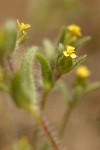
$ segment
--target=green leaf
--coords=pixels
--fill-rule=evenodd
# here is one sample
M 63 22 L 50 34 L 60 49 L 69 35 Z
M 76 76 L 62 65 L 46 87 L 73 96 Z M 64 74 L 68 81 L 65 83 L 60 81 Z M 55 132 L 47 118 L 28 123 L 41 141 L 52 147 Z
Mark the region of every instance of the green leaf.
M 84 56 L 77 57 L 74 62 L 73 67 L 73 68 L 80 64 L 81 63 L 86 60 L 87 56 L 88 55 L 82 55 Z
M 68 104 L 69 100 L 70 100 L 70 96 L 67 86 L 62 82 L 58 82 L 57 85 L 57 89 L 59 90 L 63 97 L 66 104 Z
M 78 100 L 81 100 L 84 90 L 82 86 L 78 85 L 80 86 L 75 87 L 73 90 L 72 97 L 70 101 L 69 100 L 69 104 L 72 108 L 73 107 L 80 101 Z
M 66 33 L 67 31 L 65 25 L 64 27 L 62 27 L 61 31 L 58 42 L 59 45 L 59 43 L 64 44 L 66 37 Z
M 74 86 L 74 90 L 73 94 L 72 99 L 69 104 L 73 106 L 75 105 L 83 99 L 81 98 L 83 98 L 88 94 L 96 90 L 100 89 L 100 82 L 96 82 L 92 83 L 88 83 L 88 84 L 85 88 L 80 85 L 75 87 Z
M 56 65 L 57 65 L 57 69 L 60 75 L 63 74 L 67 73 L 68 72 L 72 69 L 73 63 L 73 61 L 71 57 L 66 57 L 62 54 L 63 55 L 59 55 L 58 58 Z
M 37 48 L 35 47 L 31 48 L 30 48 L 24 56 L 22 62 L 21 68 L 19 72 L 14 75 L 11 82 L 11 95 L 15 102 L 18 107 L 21 107 L 26 109 L 29 110 L 31 106 L 35 106 L 36 104 L 36 95 L 35 86 L 32 73 L 33 67 L 32 68 L 33 64 L 33 61 L 35 54 Z
M 54 58 L 55 54 L 55 48 L 53 44 L 49 39 L 45 39 L 43 42 L 44 49 L 47 57 L 50 61 L 51 60 Z
M 4 27 L 0 29 L 0 63 L 3 64 L 5 63 L 5 61 L 10 54 L 11 54 L 15 47 L 17 34 L 17 30 L 15 25 L 14 22 L 10 21 L 6 23 Z
M 25 89 L 29 92 L 33 99 L 34 100 L 36 100 L 36 96 L 35 87 L 33 75 L 33 61 L 35 57 L 36 52 L 38 48 L 37 47 L 33 47 L 31 48 L 30 48 L 24 56 L 23 58 L 20 73 L 21 71 L 21 76 L 23 83 Z
M 64 51 L 64 47 L 63 44 L 59 43 L 59 46 L 58 44 L 57 49 L 58 55 L 62 55 L 63 51 Z
M 47 59 L 42 55 L 38 53 L 36 53 L 36 57 L 39 61 L 41 65 L 42 70 L 42 74 L 44 86 L 44 89 L 48 90 L 51 89 L 52 85 L 53 87 L 53 83 L 52 74 L 51 67 Z
M 89 36 L 85 36 L 87 37 L 84 37 L 78 40 L 76 44 L 76 49 L 78 49 L 85 44 L 91 40 L 91 37 Z
M 89 93 L 90 93 L 96 90 L 100 89 L 100 82 L 96 82 L 92 83 L 89 83 L 86 89 L 85 90 L 83 95 L 85 96 L 86 95 Z
M 7 39 L 6 44 L 6 48 L 8 51 L 8 55 L 12 53 L 16 45 L 17 31 L 15 23 L 12 21 L 8 21 L 10 22 L 7 22 L 5 26 L 5 30 L 7 34 L 7 35 L 6 39 L 7 37 L 6 41 Z
M 23 108 L 28 109 L 28 108 L 31 104 L 32 103 L 29 97 L 27 92 L 24 88 L 23 84 L 22 83 L 22 79 L 20 73 L 16 73 L 13 77 L 11 83 L 11 95 L 13 99 L 17 106 Z

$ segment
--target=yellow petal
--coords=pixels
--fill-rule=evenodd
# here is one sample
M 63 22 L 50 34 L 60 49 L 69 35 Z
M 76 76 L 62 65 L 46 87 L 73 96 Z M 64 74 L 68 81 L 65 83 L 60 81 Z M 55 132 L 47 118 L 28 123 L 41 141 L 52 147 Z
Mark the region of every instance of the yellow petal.
M 28 24 L 21 23 L 21 26 L 23 30 L 24 30 L 31 27 L 31 26 L 32 25 Z
M 20 24 L 19 20 L 17 20 L 18 27 L 22 30 L 24 31 L 26 29 L 31 27 L 31 25 L 29 24 L 24 24 L 23 22 L 21 23 Z
M 66 51 L 64 51 L 63 53 L 67 58 L 69 55 L 69 53 L 68 55 Z
M 66 47 L 66 51 L 74 51 L 75 49 L 76 48 L 68 45 L 64 46 Z
M 20 24 L 18 19 L 17 18 L 17 23 Z
M 77 57 L 76 54 L 73 53 L 69 56 L 72 58 L 76 58 Z
M 70 25 L 66 28 L 70 31 L 70 32 L 77 36 L 82 36 L 81 29 L 78 25 L 74 24 Z
M 30 28 L 32 26 L 30 24 L 26 24 L 25 26 L 26 28 Z
M 18 19 L 17 20 L 18 27 L 22 26 L 21 25 Z
M 76 73 L 78 76 L 84 78 L 90 76 L 91 73 L 90 72 L 86 66 L 81 66 L 77 68 Z

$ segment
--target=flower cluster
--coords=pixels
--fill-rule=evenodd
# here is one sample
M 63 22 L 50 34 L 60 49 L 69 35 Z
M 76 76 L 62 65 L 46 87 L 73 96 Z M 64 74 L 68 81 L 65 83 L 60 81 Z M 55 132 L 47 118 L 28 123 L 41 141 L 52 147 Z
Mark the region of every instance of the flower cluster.
M 78 56 L 75 51 L 79 50 L 82 45 L 89 41 L 89 36 L 83 37 L 81 32 L 81 28 L 77 25 L 73 24 L 68 26 L 63 27 L 61 33 L 57 42 L 57 44 L 52 43 L 51 41 L 46 39 L 43 43 L 43 47 L 39 49 L 37 46 L 33 46 L 27 49 L 24 54 L 20 64 L 16 70 L 15 66 L 13 60 L 17 59 L 17 57 L 12 58 L 12 54 L 16 49 L 15 53 L 20 45 L 24 43 L 28 36 L 26 30 L 32 26 L 29 24 L 20 23 L 17 19 L 17 29 L 14 22 L 9 22 L 2 28 L 0 28 L 0 36 L 1 34 L 0 41 L 0 90 L 5 91 L 12 98 L 15 103 L 17 107 L 24 109 L 33 116 L 36 121 L 39 128 L 36 127 L 36 130 L 34 130 L 35 136 L 37 141 L 39 141 L 38 136 L 40 126 L 49 140 L 43 140 L 39 144 L 39 149 L 49 149 L 50 141 L 53 149 L 60 149 L 56 139 L 57 139 L 54 135 L 50 130 L 48 125 L 47 125 L 43 116 L 46 105 L 48 98 L 48 96 L 52 90 L 56 87 L 55 89 L 60 91 L 63 95 L 63 97 L 65 104 L 66 111 L 64 117 L 64 118 L 61 122 L 61 129 L 56 130 L 61 140 L 64 134 L 68 120 L 72 111 L 81 101 L 84 96 L 93 91 L 100 88 L 100 82 L 96 82 L 92 83 L 88 79 L 91 73 L 86 66 L 82 66 L 76 67 L 82 63 L 87 57 L 87 55 Z M 25 150 L 38 149 L 38 143 L 32 144 L 34 148 L 28 143 L 28 139 L 25 136 L 19 140 L 15 144 L 15 149 Z M 58 80 L 64 75 L 75 69 L 77 68 L 75 72 L 76 74 L 75 78 L 70 82 L 72 88 L 67 88 L 66 84 L 60 80 L 60 83 Z M 34 72 L 33 63 L 37 58 L 39 66 L 38 69 L 42 68 L 41 69 L 39 77 L 40 78 L 36 77 L 36 72 Z M 40 51 L 41 49 L 44 50 L 43 55 Z M 39 82 L 37 81 L 39 78 Z M 41 85 L 35 85 L 40 84 Z
M 76 58 L 77 57 L 75 53 L 75 47 L 73 47 L 68 45 L 64 47 L 66 48 L 64 52 L 63 50 L 64 55 L 67 57 Z
M 18 28 L 24 32 L 26 29 L 31 27 L 31 25 L 29 24 L 24 24 L 23 22 L 21 23 L 20 24 L 19 20 L 17 20 Z
M 90 76 L 91 73 L 90 72 L 86 66 L 79 66 L 76 71 L 76 74 L 78 77 L 85 78 L 89 76 Z
M 67 28 L 73 35 L 78 36 L 82 36 L 81 29 L 78 25 L 72 24 L 73 25 L 69 25 Z
M 17 20 L 17 24 L 18 28 L 17 33 L 17 40 L 16 45 L 17 47 L 25 42 L 28 37 L 26 30 L 27 29 L 31 27 L 31 25 L 29 24 L 24 24 L 23 22 L 21 23 L 20 24 L 19 20 Z

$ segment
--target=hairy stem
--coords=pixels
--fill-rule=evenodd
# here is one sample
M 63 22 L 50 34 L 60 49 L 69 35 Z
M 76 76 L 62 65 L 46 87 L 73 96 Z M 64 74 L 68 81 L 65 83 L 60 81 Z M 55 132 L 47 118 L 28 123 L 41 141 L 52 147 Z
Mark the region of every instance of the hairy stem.
M 69 120 L 70 115 L 72 111 L 72 109 L 73 108 L 69 107 L 68 108 L 65 112 L 62 122 L 61 127 L 59 133 L 59 137 L 62 138 L 65 130 L 68 122 Z
M 54 150 L 60 150 L 59 146 L 56 139 L 55 138 L 52 134 L 45 122 L 45 121 L 41 116 L 37 110 L 34 112 L 34 110 L 31 106 L 29 111 L 31 112 L 37 123 L 43 130 L 45 134 L 48 138 L 51 143 Z
M 55 138 L 52 134 L 48 127 L 45 123 L 45 122 L 41 117 L 41 125 L 45 133 L 49 139 L 54 149 L 55 150 L 60 150 L 59 146 Z
M 49 94 L 55 85 L 55 84 L 57 81 L 57 79 L 58 81 L 61 75 L 56 73 L 54 77 L 54 81 L 55 81 L 53 86 L 48 90 L 45 90 L 42 97 L 41 103 L 41 107 L 42 111 L 44 110 L 47 100 L 47 98 Z
M 8 58 L 8 62 L 10 70 L 13 72 L 14 68 L 13 70 L 13 66 L 10 55 Z
M 48 95 L 51 90 L 47 91 L 44 91 L 42 98 L 41 104 L 41 108 L 42 110 L 43 111 L 45 107 Z

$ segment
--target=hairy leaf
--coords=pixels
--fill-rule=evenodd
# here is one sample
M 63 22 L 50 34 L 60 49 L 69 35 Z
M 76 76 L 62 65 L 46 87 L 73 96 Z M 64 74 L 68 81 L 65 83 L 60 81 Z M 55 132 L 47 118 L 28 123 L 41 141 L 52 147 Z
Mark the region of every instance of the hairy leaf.
M 72 69 L 73 63 L 73 61 L 71 57 L 66 57 L 63 55 L 61 56 L 60 54 L 57 61 L 57 65 L 56 63 L 57 67 L 57 69 L 60 75 L 63 74 L 67 73 L 68 72 Z
M 74 60 L 73 68 L 80 64 L 81 63 L 86 60 L 87 56 L 88 55 L 82 55 L 84 56 L 77 57 L 75 61 Z
M 87 95 L 87 94 L 99 89 L 100 89 L 100 82 L 93 82 L 95 83 L 90 83 L 87 87 L 83 94 L 84 96 Z
M 32 73 L 33 67 L 32 68 L 33 62 L 33 61 L 35 54 L 37 48 L 35 47 L 31 48 L 30 48 L 24 56 L 22 62 L 21 68 L 18 73 L 16 73 L 13 77 L 12 81 L 11 82 L 11 94 L 14 100 L 17 105 L 17 106 L 27 109 L 29 109 L 31 105 L 35 105 L 36 103 L 36 97 L 35 86 Z
M 51 60 L 53 59 L 55 55 L 54 56 L 55 52 L 55 48 L 53 44 L 49 39 L 45 39 L 43 42 L 44 49 L 47 57 L 50 61 Z
M 27 109 L 32 102 L 31 102 L 26 90 L 24 88 L 22 83 L 22 79 L 20 73 L 16 73 L 13 77 L 11 84 L 11 95 L 14 100 L 14 101 L 18 107 L 21 107 Z
M 15 25 L 14 22 L 10 21 L 11 22 L 7 22 L 4 27 L 0 29 L 0 63 L 3 64 L 4 64 L 7 57 L 11 54 L 15 47 L 17 34 L 17 30 Z
M 33 98 L 33 100 L 36 100 L 36 96 L 35 87 L 33 75 L 33 59 L 35 58 L 35 54 L 37 49 L 37 47 L 33 47 L 31 48 L 30 48 L 24 56 L 23 58 L 20 73 L 21 71 L 21 76 L 23 83 L 24 87 L 30 94 Z
M 58 82 L 57 84 L 57 88 L 60 92 L 62 95 L 65 102 L 65 104 L 69 104 L 68 103 L 70 99 L 70 95 L 67 87 L 63 82 Z
M 78 49 L 83 45 L 90 41 L 91 39 L 91 37 L 89 36 L 85 36 L 87 37 L 84 37 L 78 40 L 76 44 L 76 49 Z
M 66 31 L 67 33 L 65 25 L 64 27 L 62 27 L 61 31 L 58 42 L 59 45 L 59 43 L 64 44 L 66 37 Z
M 7 22 L 5 26 L 5 30 L 7 34 L 7 35 L 6 39 L 7 37 L 6 42 L 6 49 L 8 50 L 8 54 L 10 54 L 14 49 L 16 44 L 17 32 L 16 26 L 14 22 L 12 21 L 8 22 Z
M 47 59 L 42 55 L 38 53 L 37 52 L 36 57 L 39 61 L 41 65 L 42 70 L 42 74 L 44 86 L 44 88 L 48 90 L 53 86 L 53 82 L 52 77 L 51 67 Z

